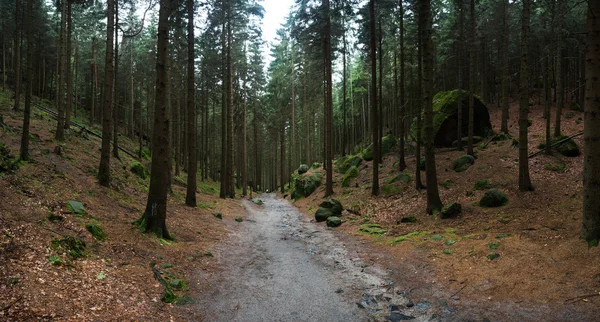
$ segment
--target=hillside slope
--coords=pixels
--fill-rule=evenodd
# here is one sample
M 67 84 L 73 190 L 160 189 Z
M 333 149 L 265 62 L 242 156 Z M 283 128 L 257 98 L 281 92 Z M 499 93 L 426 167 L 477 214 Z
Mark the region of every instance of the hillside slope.
M 380 170 L 381 195 L 377 198 L 370 197 L 372 162 L 363 161 L 358 167 L 358 177 L 349 180 L 348 187 L 342 187 L 343 174 L 335 172 L 334 183 L 335 197 L 343 203 L 346 209 L 342 217 L 345 222 L 336 230 L 362 239 L 372 247 L 371 259 L 392 269 L 413 287 L 413 296 L 427 298 L 428 283 L 447 290 L 452 296 L 453 305 L 467 307 L 475 305 L 490 308 L 490 318 L 506 319 L 514 315 L 501 303 L 515 303 L 523 307 L 522 317 L 556 316 L 560 319 L 593 319 L 600 311 L 600 268 L 597 264 L 600 260 L 600 250 L 596 247 L 588 249 L 587 244 L 579 239 L 582 208 L 582 172 L 583 156 L 565 157 L 555 152 L 553 156 L 539 155 L 530 160 L 530 172 L 535 191 L 524 193 L 518 191 L 518 150 L 511 139 L 478 146 L 476 163 L 461 173 L 453 171 L 453 161 L 465 153 L 454 151 L 436 153 L 436 160 L 441 199 L 444 203 L 459 202 L 462 206 L 462 212 L 457 218 L 443 219 L 425 214 L 426 193 L 414 189 L 415 161 L 414 152 L 407 158 L 408 168 L 402 178 L 410 178 L 408 183 L 401 179 L 391 183 L 399 174 L 397 167 L 397 151 L 385 155 Z M 544 142 L 545 121 L 542 117 L 542 105 L 533 105 L 530 114 L 532 124 L 529 128 L 530 152 L 538 151 L 537 145 Z M 562 122 L 565 136 L 583 131 L 582 112 L 565 110 Z M 495 208 L 480 207 L 479 202 L 487 189 L 496 188 L 508 196 L 508 204 Z M 313 194 L 294 203 L 312 217 L 325 192 L 321 185 Z M 516 137 L 518 133 L 516 116 L 518 108 L 516 101 L 511 107 L 510 133 Z M 500 128 L 500 110 L 495 106 L 490 106 L 491 121 L 495 132 Z M 360 230 L 369 225 L 382 228 L 368 233 Z M 574 140 L 583 152 L 583 137 Z M 421 179 L 425 183 L 425 171 Z
M 100 187 L 95 177 L 99 161 L 100 140 L 94 137 L 81 137 L 74 129 L 68 132 L 61 155 L 54 153 L 56 145 L 53 139 L 56 122 L 44 112 L 34 109 L 32 114 L 31 133 L 31 154 L 33 161 L 21 164 L 15 171 L 0 172 L 0 320 L 22 320 L 45 319 L 78 321 L 85 320 L 161 320 L 202 319 L 192 306 L 175 306 L 192 301 L 191 296 L 207 288 L 211 281 L 204 279 L 202 272 L 219 269 L 211 252 L 214 245 L 227 235 L 227 226 L 241 209 L 237 202 L 218 200 L 214 183 L 199 183 L 199 208 L 191 209 L 184 205 L 185 188 L 175 185 L 169 200 L 167 224 L 176 241 L 171 243 L 143 234 L 131 223 L 140 217 L 145 207 L 149 178 L 141 179 L 129 170 L 134 160 L 121 152 L 121 160 L 111 159 L 111 188 Z M 13 157 L 19 152 L 22 113 L 9 112 L 12 103 L 1 93 L 0 111 L 9 130 L 0 132 L 0 142 L 7 146 Z M 156 272 L 170 285 L 177 297 L 172 305 L 161 301 L 165 289 L 155 277 Z M 94 225 L 104 232 L 105 240 L 99 241 L 86 229 L 86 225 Z M 78 215 L 67 205 L 70 200 L 81 202 L 86 210 Z M 67 241 L 78 241 L 85 243 L 85 249 L 70 250 Z M 124 137 L 119 140 L 131 151 L 135 150 L 134 144 Z M 223 222 L 212 215 L 220 211 L 224 217 Z M 181 181 L 186 182 L 184 173 Z

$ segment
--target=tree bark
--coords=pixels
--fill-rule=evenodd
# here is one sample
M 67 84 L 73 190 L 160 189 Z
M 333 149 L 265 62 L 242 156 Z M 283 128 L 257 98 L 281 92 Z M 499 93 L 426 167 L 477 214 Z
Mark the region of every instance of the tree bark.
M 118 137 L 118 133 L 120 112 L 119 97 L 118 93 L 119 87 L 118 88 L 119 72 L 119 50 L 118 27 L 119 23 L 118 4 L 118 0 L 114 0 L 114 4 L 115 26 L 114 30 L 115 34 L 114 61 L 114 72 L 113 79 L 109 80 L 114 82 L 114 87 L 112 93 L 114 102 L 113 107 L 113 157 L 119 160 Z
M 99 183 L 104 186 L 108 187 L 110 183 L 110 152 L 112 107 L 113 77 L 113 38 L 115 25 L 114 22 L 114 0 L 107 0 L 107 27 L 106 50 L 105 62 L 104 103 L 102 111 L 102 141 L 101 156 L 98 177 Z
M 562 110 L 564 106 L 564 86 L 563 75 L 562 52 L 562 30 L 564 18 L 564 0 L 557 0 L 558 9 L 557 7 L 558 19 L 557 33 L 556 66 L 556 99 L 557 103 L 556 110 L 556 119 L 554 132 L 554 136 L 557 137 L 561 135 L 561 122 Z
M 65 66 L 65 73 L 67 86 L 66 95 L 66 100 L 65 117 L 64 128 L 69 130 L 70 126 L 70 121 L 72 105 L 73 91 L 73 85 L 71 64 L 72 50 L 72 6 L 71 1 L 67 0 L 62 0 L 67 2 L 67 23 L 66 46 L 66 57 L 64 58 Z
M 509 39 L 508 16 L 508 12 L 509 0 L 503 0 L 503 7 L 502 38 L 501 40 L 502 46 L 502 100 L 501 132 L 508 134 L 508 124 L 507 126 L 509 115 L 508 90 L 509 82 L 508 59 L 508 43 Z
M 67 6 L 67 1 L 63 1 L 61 7 L 61 25 L 60 40 L 59 69 L 59 80 L 57 83 L 58 92 L 57 99 L 57 107 L 58 105 L 57 114 L 58 114 L 57 121 L 58 119 L 55 135 L 55 139 L 60 142 L 64 141 L 65 110 L 66 106 L 66 78 L 67 80 L 66 71 L 66 51 Z
M 600 193 L 600 1 L 588 1 L 587 30 L 585 56 L 586 62 L 585 106 L 584 123 L 584 162 L 583 183 L 584 199 L 582 227 L 582 237 L 591 245 L 597 245 L 600 238 L 600 201 L 598 197 Z
M 475 9 L 474 0 L 470 0 L 470 33 L 469 56 L 469 115 L 467 149 L 467 154 L 472 156 L 474 154 L 473 147 L 474 118 L 474 95 L 475 73 L 475 41 L 476 37 L 475 32 L 475 27 L 476 23 L 475 18 Z M 463 138 L 458 138 L 459 142 Z
M 21 43 L 21 30 L 23 25 L 20 20 L 21 20 L 20 7 L 21 0 L 15 0 L 15 40 L 14 38 L 15 46 L 14 54 L 15 56 L 15 94 L 14 104 L 13 111 L 20 111 L 21 78 L 21 49 L 20 51 Z
M 424 123 L 424 134 L 426 166 L 427 198 L 427 213 L 431 215 L 435 211 L 441 210 L 442 204 L 439 194 L 437 182 L 437 174 L 435 162 L 434 137 L 433 126 L 433 70 L 434 66 L 433 51 L 433 43 L 431 37 L 432 29 L 431 16 L 431 7 L 430 0 L 421 0 L 421 11 L 419 15 L 423 29 L 422 37 L 423 67 L 423 89 Z
M 154 233 L 157 237 L 167 239 L 172 239 L 166 227 L 167 197 L 169 179 L 169 170 L 168 166 L 171 155 L 169 148 L 169 133 L 170 121 L 166 105 L 167 83 L 166 63 L 168 55 L 168 28 L 169 23 L 168 18 L 171 12 L 171 0 L 160 0 L 157 48 L 157 55 L 156 66 L 157 72 L 153 138 L 152 143 L 153 147 L 150 186 L 146 208 L 143 215 L 137 222 L 145 233 Z
M 528 155 L 528 125 L 529 91 L 528 62 L 528 38 L 530 18 L 530 0 L 523 0 L 522 24 L 521 37 L 521 55 L 520 78 L 520 84 L 519 88 L 520 96 L 519 123 L 519 191 L 529 191 L 533 190 L 529 174 Z
M 400 22 L 400 40 L 399 38 L 400 46 L 400 92 L 399 105 L 400 103 L 399 120 L 400 149 L 399 156 L 399 170 L 402 171 L 407 167 L 405 160 L 405 113 L 406 109 L 405 104 L 406 104 L 405 93 L 405 58 L 404 35 L 404 10 L 402 0 L 400 0 L 399 3 L 400 10 L 399 14 Z
M 370 48 L 371 72 L 371 108 L 372 140 L 373 151 L 372 172 L 372 185 L 371 194 L 376 197 L 379 193 L 379 169 L 378 162 L 379 158 L 378 125 L 377 88 L 377 67 L 376 44 L 375 11 L 375 0 L 369 0 Z
M 331 30 L 330 7 L 330 0 L 323 0 L 325 24 L 324 52 L 325 58 L 325 74 L 326 90 L 325 105 L 325 114 L 324 126 L 325 132 L 325 160 L 326 176 L 325 197 L 329 196 L 333 194 L 333 169 L 332 167 L 333 151 L 332 147 L 333 137 L 332 129 L 333 125 L 332 80 L 331 44 Z
M 23 126 L 20 149 L 20 160 L 25 161 L 29 161 L 29 133 L 31 109 L 33 77 L 33 54 L 34 48 L 33 43 L 34 15 L 33 4 L 34 0 L 28 0 L 27 3 L 28 20 L 27 27 L 27 63 L 25 97 L 25 101 Z
M 188 135 L 187 142 L 188 162 L 187 171 L 188 175 L 187 180 L 186 205 L 192 207 L 196 207 L 196 184 L 197 164 L 196 141 L 196 118 L 194 68 L 194 22 L 193 18 L 194 14 L 194 0 L 187 0 L 188 25 L 187 36 L 187 122 L 187 131 Z

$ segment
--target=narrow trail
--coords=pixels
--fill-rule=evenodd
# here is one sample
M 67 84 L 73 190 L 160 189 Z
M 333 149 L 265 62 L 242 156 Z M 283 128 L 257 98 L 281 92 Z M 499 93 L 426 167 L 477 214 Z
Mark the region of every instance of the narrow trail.
M 248 201 L 243 201 L 248 217 L 218 250 L 217 258 L 223 269 L 218 276 L 208 277 L 214 284 L 209 292 L 202 294 L 198 309 L 206 312 L 207 321 L 396 321 L 405 320 L 422 321 L 439 320 L 427 305 L 413 305 L 403 292 L 387 279 L 387 273 L 378 267 L 365 265 L 360 258 L 352 258 L 342 242 L 327 227 L 308 222 L 298 210 L 285 200 L 277 199 L 274 194 L 261 195 L 264 205 L 258 206 Z

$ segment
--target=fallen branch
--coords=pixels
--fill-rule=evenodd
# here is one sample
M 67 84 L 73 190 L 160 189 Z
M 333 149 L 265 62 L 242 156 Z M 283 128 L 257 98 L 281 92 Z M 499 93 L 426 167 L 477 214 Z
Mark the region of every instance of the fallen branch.
M 0 310 L 0 312 L 3 312 L 9 309 L 13 305 L 19 301 L 24 297 L 21 296 L 15 300 L 4 307 Z
M 565 300 L 565 303 L 578 301 L 579 300 L 583 300 L 592 297 L 600 296 L 600 292 L 596 293 L 585 295 L 580 296 Z
M 582 132 L 581 132 L 571 136 L 556 142 L 557 143 L 554 143 L 550 146 L 551 148 L 555 146 L 563 143 L 571 139 L 581 135 L 584 133 Z M 542 149 L 528 156 L 528 158 L 531 158 L 545 152 L 545 149 Z

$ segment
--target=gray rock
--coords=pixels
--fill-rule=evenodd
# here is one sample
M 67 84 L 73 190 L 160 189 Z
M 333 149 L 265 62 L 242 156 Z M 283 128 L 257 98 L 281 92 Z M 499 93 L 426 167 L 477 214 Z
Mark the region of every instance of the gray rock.
M 342 220 L 338 217 L 336 216 L 330 216 L 332 217 L 328 217 L 326 221 L 327 221 L 326 223 L 328 227 L 337 227 L 341 225 L 342 224 Z

